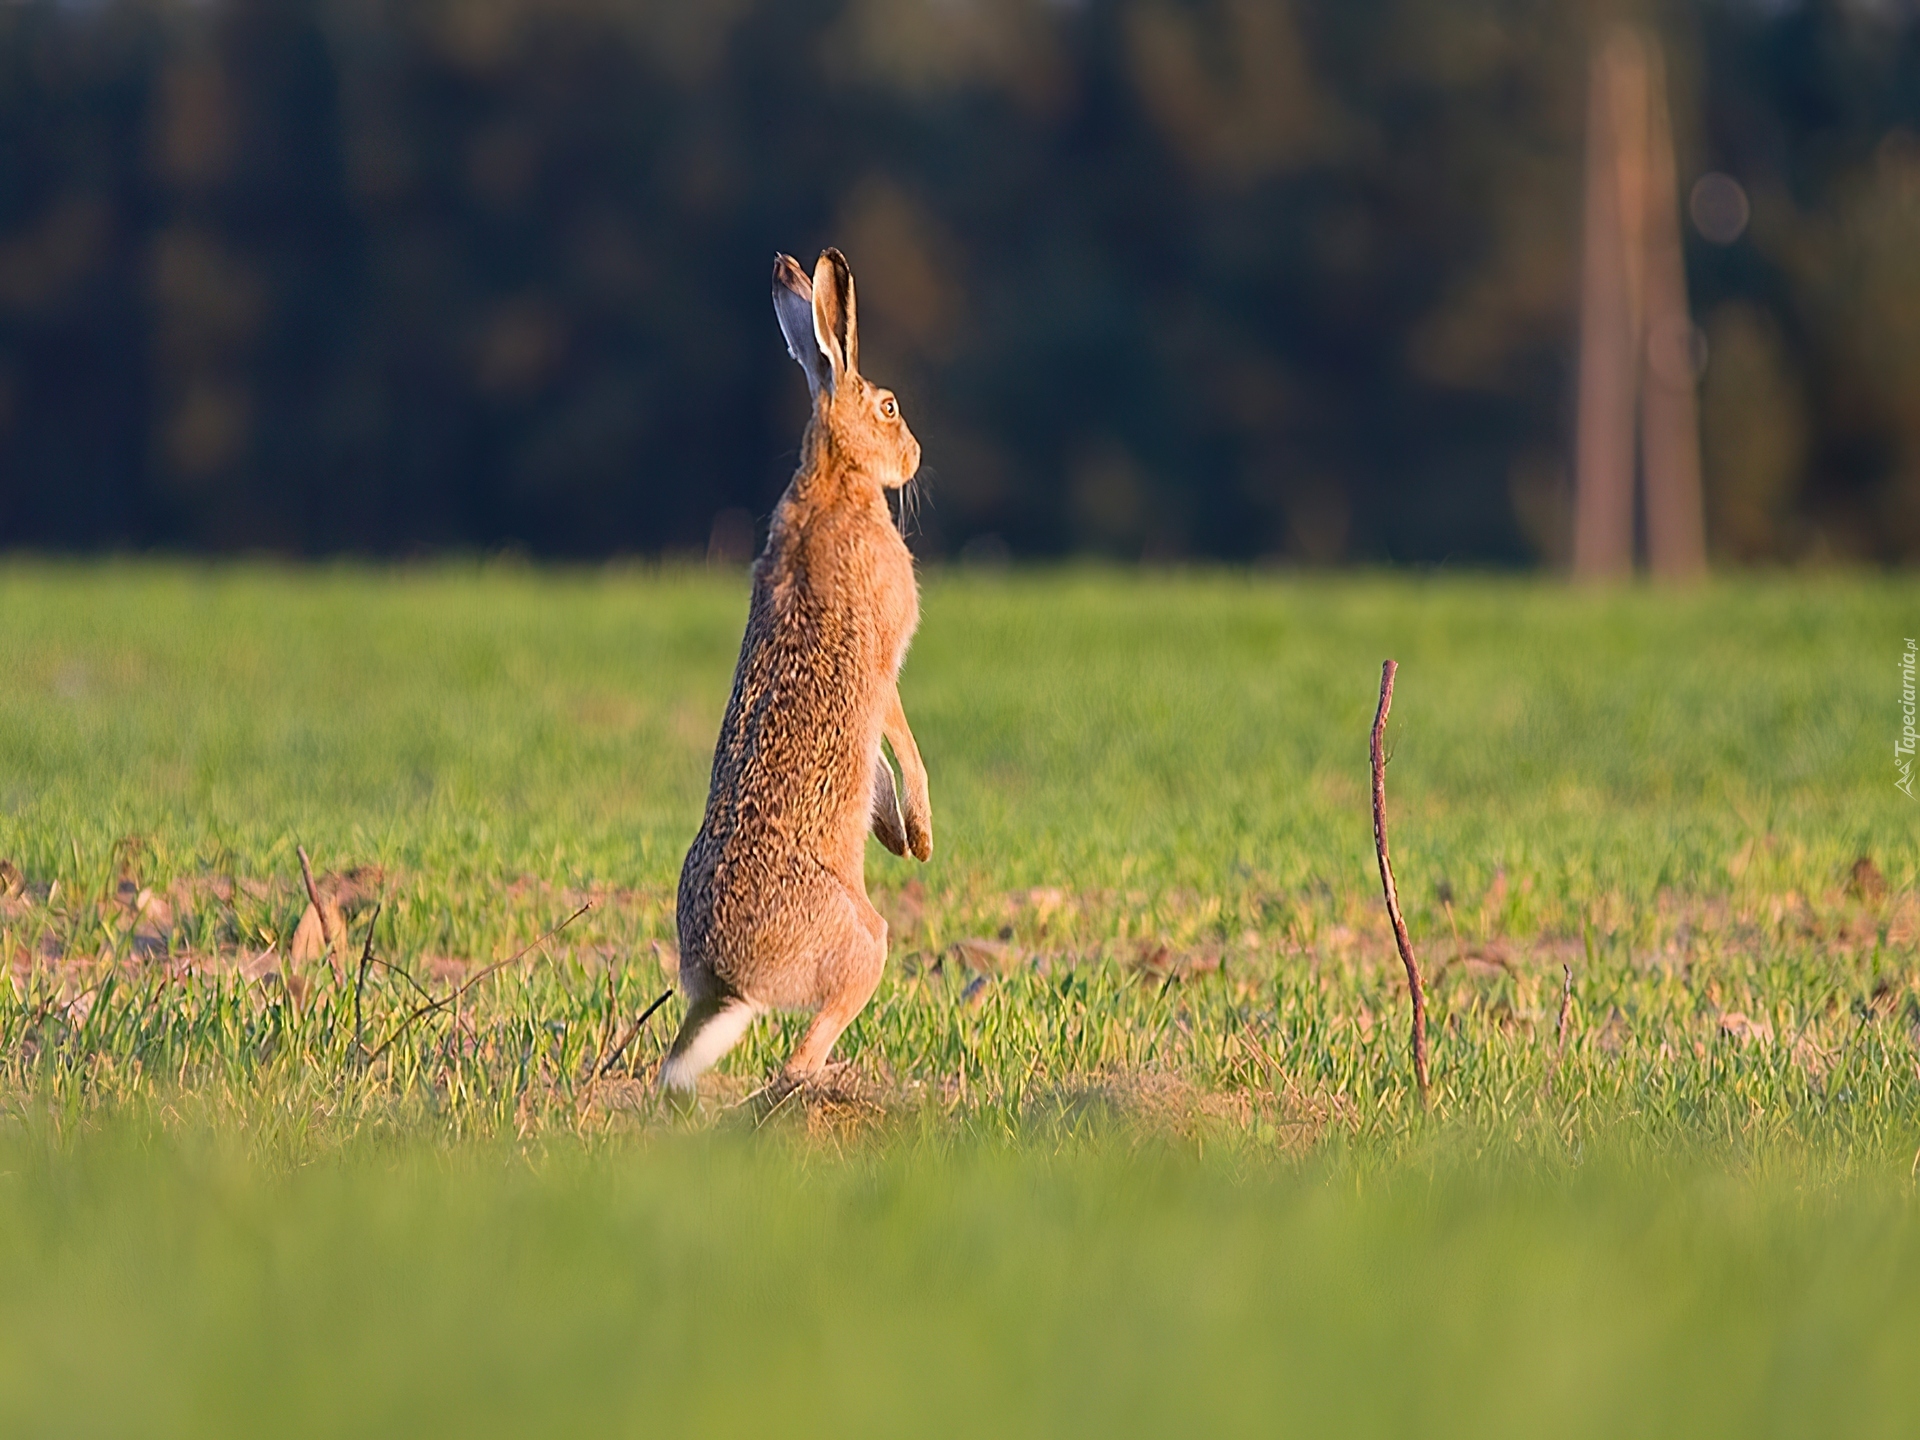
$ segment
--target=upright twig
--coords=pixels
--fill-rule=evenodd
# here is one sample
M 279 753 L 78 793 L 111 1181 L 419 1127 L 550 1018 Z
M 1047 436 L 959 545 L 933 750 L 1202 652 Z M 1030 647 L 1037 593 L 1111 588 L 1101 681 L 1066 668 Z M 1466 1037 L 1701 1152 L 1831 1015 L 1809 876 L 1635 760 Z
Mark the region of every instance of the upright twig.
M 336 947 L 332 925 L 314 880 L 309 857 L 303 846 L 297 846 L 296 850 L 306 891 L 317 916 L 323 940 L 338 985 L 345 985 L 344 963 Z
M 1412 1050 L 1419 1095 L 1423 1110 L 1430 1109 L 1430 1085 L 1424 984 L 1420 968 L 1413 952 L 1398 901 L 1397 890 L 1389 856 L 1385 794 L 1385 733 L 1398 663 L 1390 659 L 1383 664 L 1379 702 L 1371 733 L 1372 807 L 1375 844 L 1385 900 L 1400 957 L 1405 968 L 1412 1002 Z
M 1548 1072 L 1548 1084 L 1550 1089 L 1563 1062 L 1569 1038 L 1572 1009 L 1573 983 L 1570 965 L 1563 962 L 1563 991 L 1556 1021 L 1556 1046 L 1555 1055 Z

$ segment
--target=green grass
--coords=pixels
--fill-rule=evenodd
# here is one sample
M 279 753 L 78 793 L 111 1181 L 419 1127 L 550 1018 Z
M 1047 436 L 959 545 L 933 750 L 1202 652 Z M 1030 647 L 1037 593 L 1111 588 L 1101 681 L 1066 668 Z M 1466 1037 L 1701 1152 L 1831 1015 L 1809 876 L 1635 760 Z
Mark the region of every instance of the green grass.
M 608 1040 L 662 990 L 677 863 L 697 821 L 745 604 L 739 576 L 696 572 L 67 566 L 0 568 L 0 848 L 23 882 L 0 906 L 0 1274 L 0 1429 L 23 1433 L 291 1433 L 792 1428 L 878 1434 L 1012 1432 L 1893 1433 L 1920 1327 L 1920 1230 L 1912 1171 L 1920 1145 L 1920 811 L 1893 787 L 1899 645 L 1920 623 L 1920 585 L 1904 577 L 1723 581 L 1694 594 L 1584 593 L 1530 580 L 1104 572 L 931 575 L 901 689 L 933 779 L 937 854 L 924 869 L 871 849 L 869 881 L 894 930 L 889 978 L 841 1044 L 848 1080 L 759 1130 L 725 1107 L 780 1063 L 800 1021 L 765 1021 L 724 1065 L 690 1126 L 654 1112 L 644 1083 L 678 1012 L 671 1001 L 602 1080 L 588 1080 Z M 1366 735 L 1385 656 L 1400 660 L 1388 781 L 1399 886 L 1432 984 L 1435 1114 L 1412 1094 L 1403 982 L 1381 917 L 1367 809 Z M 353 955 L 380 905 L 361 1008 L 313 962 L 282 983 L 276 972 L 304 905 L 294 845 L 327 876 L 363 866 Z M 430 993 L 530 945 L 588 899 L 594 908 L 447 1008 L 404 1023 Z
M 915 1144 L 835 1160 L 742 1140 L 524 1158 L 480 1147 L 446 1155 L 356 1152 L 321 1166 L 267 1175 L 234 1144 L 146 1142 L 112 1130 L 73 1154 L 10 1142 L 0 1186 L 0 1426 L 15 1435 L 761 1433 L 857 1435 L 1270 1434 L 1833 1435 L 1910 1433 L 1913 1341 L 1920 1335 L 1920 1237 L 1910 1193 L 1888 1182 L 1811 1195 L 1777 1176 L 1733 1181 L 1705 1166 L 1618 1170 L 1600 1163 L 1551 1183 L 1453 1164 L 1363 1186 L 1333 1167 L 1288 1172 L 1124 1147 L 937 1151 Z

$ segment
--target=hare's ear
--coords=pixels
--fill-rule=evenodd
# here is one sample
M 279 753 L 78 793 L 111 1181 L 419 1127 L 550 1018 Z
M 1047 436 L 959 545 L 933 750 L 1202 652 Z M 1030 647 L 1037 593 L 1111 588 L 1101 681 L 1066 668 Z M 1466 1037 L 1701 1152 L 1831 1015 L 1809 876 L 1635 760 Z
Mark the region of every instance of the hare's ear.
M 831 394 L 833 387 L 833 372 L 815 337 L 813 314 L 813 285 L 795 259 L 782 253 L 776 255 L 773 268 L 772 295 L 777 318 L 790 353 L 806 374 L 810 395 L 817 396 L 823 387 Z
M 850 266 L 841 252 L 831 247 L 821 253 L 813 277 L 813 326 L 819 347 L 828 359 L 836 382 L 848 375 L 857 374 L 857 330 L 854 286 Z

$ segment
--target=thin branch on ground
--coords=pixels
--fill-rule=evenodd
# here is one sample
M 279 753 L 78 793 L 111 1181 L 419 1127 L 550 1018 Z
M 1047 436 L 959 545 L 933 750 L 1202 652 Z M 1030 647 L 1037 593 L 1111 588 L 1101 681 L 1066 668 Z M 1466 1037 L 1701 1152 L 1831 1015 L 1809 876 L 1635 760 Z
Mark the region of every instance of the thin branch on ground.
M 370 957 L 372 964 L 400 977 L 425 1001 L 431 1002 L 435 998 L 415 976 L 402 966 L 375 955 Z
M 297 846 L 296 850 L 306 891 L 316 914 L 329 960 L 334 972 L 336 984 L 344 986 L 345 981 L 344 963 L 336 948 L 334 931 L 326 909 L 323 904 L 314 879 L 309 857 L 303 846 Z
M 605 1075 L 631 1044 L 651 1017 L 660 1009 L 674 992 L 670 987 L 658 997 L 629 1025 L 597 1068 L 595 1075 L 596 1080 Z
M 591 1104 L 599 1084 L 652 1016 L 663 1006 L 674 992 L 671 988 L 665 991 L 624 1029 L 617 1041 L 609 1045 L 607 1039 L 603 1039 L 601 1055 L 589 1064 L 586 1083 L 577 1102 L 583 1107 Z M 610 1040 L 614 1021 L 612 973 L 609 969 L 609 1016 L 605 1034 Z
M 377 902 L 368 924 L 362 953 L 359 962 L 354 990 L 354 1049 L 356 1054 L 364 1057 L 362 1017 L 362 996 L 368 970 L 374 958 L 372 952 L 375 929 L 384 902 Z
M 1389 855 L 1385 793 L 1385 733 L 1398 663 L 1390 659 L 1383 663 L 1379 702 L 1371 733 L 1372 814 L 1376 851 L 1385 900 L 1400 957 L 1405 968 L 1412 1004 L 1412 1050 L 1419 1097 L 1423 1110 L 1431 1109 L 1425 990 L 1422 975 L 1410 942 L 1400 907 Z
M 1244 1025 L 1239 1032 L 1241 1037 L 1268 1072 L 1269 1089 L 1277 1089 L 1282 1072 L 1278 1063 L 1254 1033 L 1251 1025 Z
M 414 1024 L 432 1014 L 458 1003 L 467 992 L 496 973 L 516 963 L 525 956 L 554 937 L 593 907 L 593 901 L 585 902 L 569 916 L 544 934 L 505 959 L 492 963 L 469 978 L 448 995 L 431 1000 L 417 1008 L 400 1021 L 391 1034 L 368 1057 L 369 1064 L 378 1059 Z
M 792 1079 L 782 1073 L 751 1093 L 734 1108 L 748 1108 L 756 1130 L 765 1126 L 796 1095 L 804 1088 L 805 1081 Z M 764 1099 L 771 1094 L 771 1100 Z

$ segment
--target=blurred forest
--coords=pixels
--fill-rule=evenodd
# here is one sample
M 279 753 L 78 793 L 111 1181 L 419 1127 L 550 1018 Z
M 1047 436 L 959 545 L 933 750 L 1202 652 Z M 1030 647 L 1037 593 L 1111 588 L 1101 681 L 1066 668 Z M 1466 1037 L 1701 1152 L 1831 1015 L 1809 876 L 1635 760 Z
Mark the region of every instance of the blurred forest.
M 0 547 L 387 554 L 513 548 L 550 556 L 744 551 L 787 479 L 807 401 L 767 299 L 771 254 L 843 247 L 860 284 L 863 368 L 897 389 L 928 456 L 922 553 L 1560 563 L 1567 556 L 1586 77 L 1596 23 L 1621 9 L 1537 0 L 7 0 L 0 4 Z M 1694 188 L 1685 270 L 1706 359 L 1700 390 L 1709 547 L 1719 561 L 1920 559 L 1920 10 L 1906 0 L 1701 0 L 1634 11 L 1667 41 L 1681 188 Z

